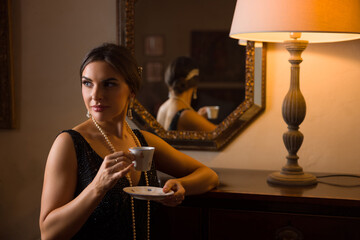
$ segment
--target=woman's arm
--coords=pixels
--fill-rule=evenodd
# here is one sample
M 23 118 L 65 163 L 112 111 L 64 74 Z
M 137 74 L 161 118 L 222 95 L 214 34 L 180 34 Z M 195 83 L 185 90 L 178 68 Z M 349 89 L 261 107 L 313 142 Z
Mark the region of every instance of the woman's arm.
M 163 140 L 160 138 L 148 132 L 142 131 L 145 138 L 149 145 L 150 146 L 155 146 L 154 159 L 158 170 L 177 178 L 176 180 L 183 186 L 186 195 L 200 194 L 208 191 L 212 189 L 218 185 L 218 177 L 216 173 L 212 170 L 206 166 L 187 155 L 175 149 Z M 165 184 L 164 189 L 171 186 L 166 184 L 173 181 L 171 179 Z
M 105 157 L 104 161 L 100 168 L 98 173 L 92 182 L 74 199 L 74 195 L 77 181 L 77 163 L 75 149 L 70 135 L 66 133 L 62 133 L 56 139 L 50 151 L 46 164 L 41 204 L 41 210 L 39 222 L 40 226 L 41 236 L 43 240 L 52 239 L 69 239 L 81 228 L 96 207 L 100 202 L 107 191 L 115 184 L 117 180 L 125 175 L 132 165 L 129 165 L 129 161 L 123 152 L 119 152 Z M 120 161 L 117 163 L 114 161 L 117 157 Z

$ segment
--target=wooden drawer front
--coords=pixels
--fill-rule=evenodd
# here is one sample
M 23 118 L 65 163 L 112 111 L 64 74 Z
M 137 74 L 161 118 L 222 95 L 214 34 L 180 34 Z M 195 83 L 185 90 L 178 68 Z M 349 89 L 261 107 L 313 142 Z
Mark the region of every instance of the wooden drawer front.
M 161 240 L 199 240 L 203 239 L 202 232 L 203 222 L 202 215 L 203 212 L 201 208 L 183 207 L 170 207 L 162 206 L 156 214 L 156 216 L 152 215 L 154 225 L 151 231 L 153 236 L 152 239 Z
M 331 217 L 310 215 L 291 214 L 241 211 L 237 210 L 209 209 L 209 239 L 215 240 L 252 239 L 271 240 L 269 239 L 284 240 L 296 240 L 294 239 L 315 240 L 360 240 L 360 218 Z

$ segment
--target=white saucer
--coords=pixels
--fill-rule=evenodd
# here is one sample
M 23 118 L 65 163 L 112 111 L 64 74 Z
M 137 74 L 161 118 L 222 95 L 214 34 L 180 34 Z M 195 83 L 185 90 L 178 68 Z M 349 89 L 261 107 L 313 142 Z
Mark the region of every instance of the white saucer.
M 135 186 L 133 187 L 127 187 L 123 189 L 124 191 L 125 192 L 133 196 L 134 198 L 142 200 L 161 200 L 175 193 L 171 190 L 167 193 L 164 193 L 162 188 L 158 187 L 144 186 Z

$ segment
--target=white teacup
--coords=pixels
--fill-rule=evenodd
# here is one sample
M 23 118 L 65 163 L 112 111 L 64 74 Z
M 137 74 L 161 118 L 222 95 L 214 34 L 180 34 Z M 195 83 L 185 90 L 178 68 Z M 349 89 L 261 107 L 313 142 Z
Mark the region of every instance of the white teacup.
M 153 147 L 133 147 L 128 150 L 135 156 L 135 161 L 133 161 L 135 169 L 138 171 L 149 171 L 151 168 L 152 161 L 155 148 Z
M 206 107 L 207 115 L 208 119 L 216 119 L 218 117 L 219 107 L 220 106 L 208 106 Z

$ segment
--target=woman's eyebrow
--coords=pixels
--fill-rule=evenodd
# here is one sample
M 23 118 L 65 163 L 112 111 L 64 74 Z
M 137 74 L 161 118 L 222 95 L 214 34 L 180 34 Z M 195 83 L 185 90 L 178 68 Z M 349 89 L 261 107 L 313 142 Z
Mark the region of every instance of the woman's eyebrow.
M 83 76 L 80 78 L 91 81 L 91 79 L 85 76 Z
M 104 79 L 103 81 L 114 81 L 112 80 L 117 81 L 119 80 L 113 77 L 109 77 L 111 78 Z
M 117 81 L 119 80 L 114 77 L 111 77 L 103 80 L 102 79 L 103 83 L 105 81 Z M 86 80 L 93 81 L 91 79 L 85 76 L 81 76 L 83 77 L 81 78 Z

